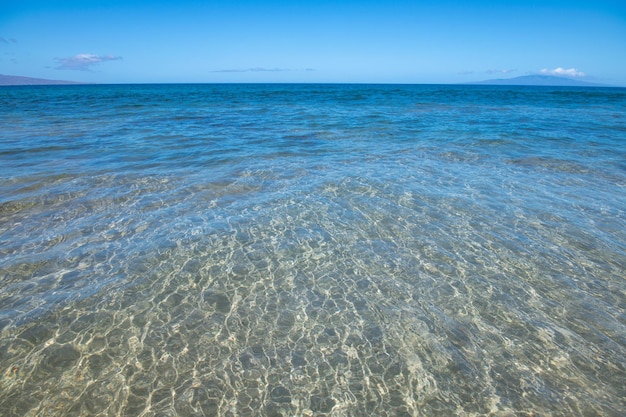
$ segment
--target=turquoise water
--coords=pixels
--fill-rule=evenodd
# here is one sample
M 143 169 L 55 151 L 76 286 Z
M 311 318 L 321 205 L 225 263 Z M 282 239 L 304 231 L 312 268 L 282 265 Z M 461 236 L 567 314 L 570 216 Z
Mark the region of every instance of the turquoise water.
M 115 86 L 0 87 L 0 416 L 624 416 L 626 410 L 626 89 L 523 87 L 351 85 L 123 85 Z

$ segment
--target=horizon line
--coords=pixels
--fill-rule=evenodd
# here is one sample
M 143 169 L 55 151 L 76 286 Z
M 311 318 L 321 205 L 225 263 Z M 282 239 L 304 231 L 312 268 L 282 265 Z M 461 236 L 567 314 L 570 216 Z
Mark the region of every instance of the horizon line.
M 626 86 L 610 84 L 603 84 L 574 79 L 575 78 L 539 74 L 477 81 L 455 82 L 361 82 L 339 81 L 310 82 L 250 81 L 241 82 L 235 81 L 192 81 L 188 82 L 182 81 L 169 82 L 165 81 L 127 82 L 87 82 L 45 79 L 41 78 L 0 74 L 0 87 L 23 86 L 63 86 L 112 85 L 207 85 L 211 84 L 218 85 L 428 85 L 471 86 L 510 87 L 514 86 L 523 87 L 558 87 L 581 88 L 626 88 Z M 576 82 L 581 82 L 585 85 L 531 84 L 516 84 L 515 79 L 537 77 L 571 81 Z M 13 79 L 13 83 L 4 83 L 2 78 Z M 498 82 L 493 84 L 490 82 Z

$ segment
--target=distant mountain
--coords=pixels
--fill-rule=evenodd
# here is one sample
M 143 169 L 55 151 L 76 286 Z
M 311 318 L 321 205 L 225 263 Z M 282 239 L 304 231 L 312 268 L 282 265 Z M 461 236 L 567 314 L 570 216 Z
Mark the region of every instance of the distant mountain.
M 608 85 L 598 84 L 565 77 L 544 75 L 529 75 L 525 76 L 521 76 L 507 79 L 494 79 L 470 83 L 472 84 L 491 85 L 509 85 L 532 86 L 563 86 L 586 87 L 608 87 Z
M 0 86 L 32 85 L 62 85 L 79 84 L 83 83 L 69 81 L 51 80 L 46 79 L 34 78 L 19 76 L 4 75 L 0 74 Z

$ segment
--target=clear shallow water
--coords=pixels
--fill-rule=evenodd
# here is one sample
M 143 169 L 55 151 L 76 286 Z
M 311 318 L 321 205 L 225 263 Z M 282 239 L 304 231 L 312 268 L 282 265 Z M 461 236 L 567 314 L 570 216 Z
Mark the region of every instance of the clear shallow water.
M 0 89 L 0 416 L 440 416 L 623 416 L 626 409 L 626 89 L 439 86 L 296 85 L 149 85 L 133 86 L 8 87 Z

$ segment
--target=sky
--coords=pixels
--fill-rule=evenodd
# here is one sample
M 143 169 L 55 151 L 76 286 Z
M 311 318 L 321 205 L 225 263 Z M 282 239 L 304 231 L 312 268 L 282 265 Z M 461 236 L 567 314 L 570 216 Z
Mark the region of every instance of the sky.
M 622 0 L 508 0 L 441 1 L 376 0 L 234 0 L 228 1 L 206 0 L 0 0 L 0 74 L 99 83 L 297 82 L 302 83 L 459 83 L 536 74 L 567 76 L 598 83 L 626 86 L 626 1 Z

